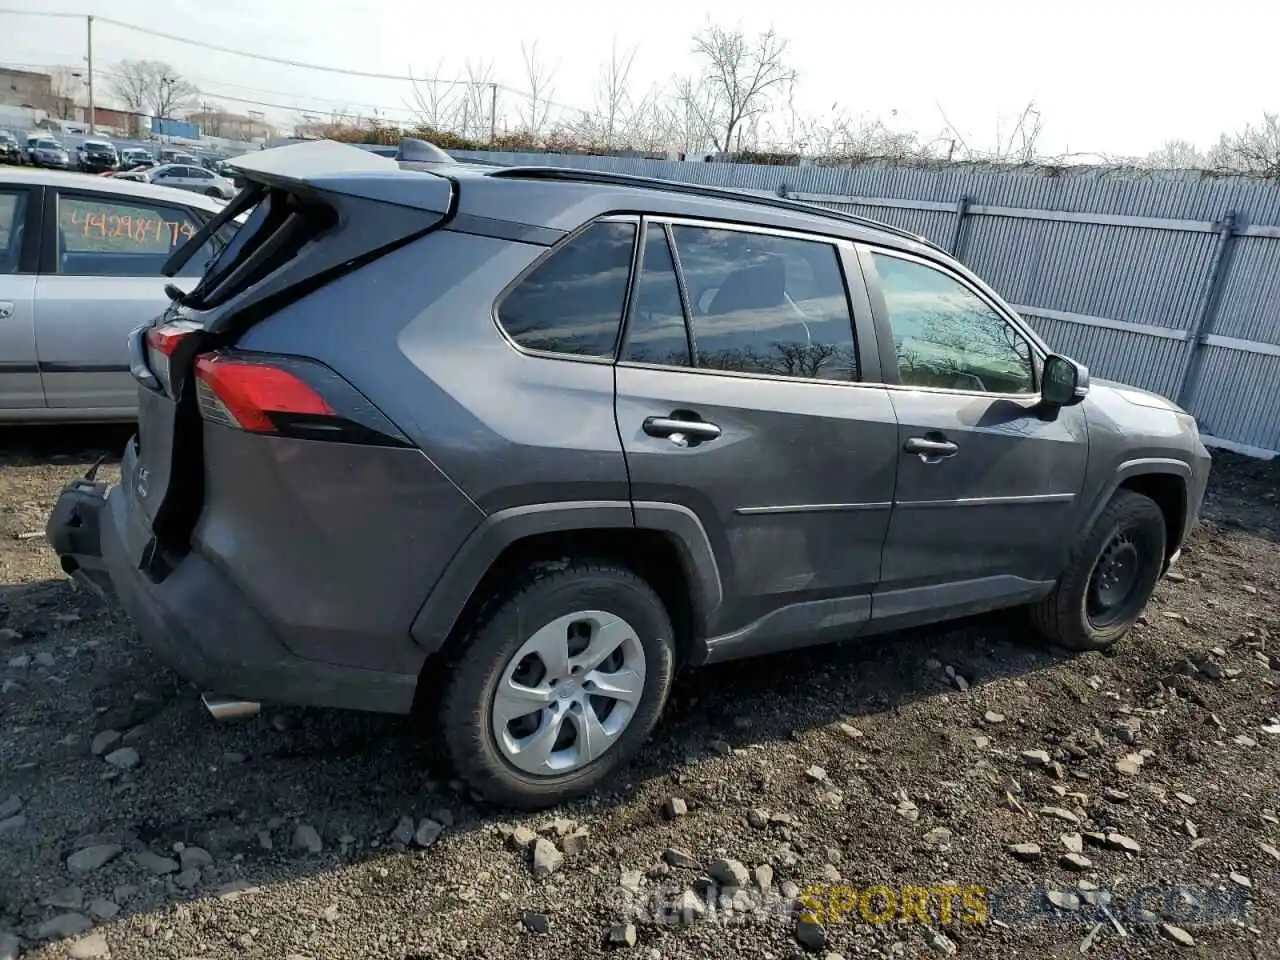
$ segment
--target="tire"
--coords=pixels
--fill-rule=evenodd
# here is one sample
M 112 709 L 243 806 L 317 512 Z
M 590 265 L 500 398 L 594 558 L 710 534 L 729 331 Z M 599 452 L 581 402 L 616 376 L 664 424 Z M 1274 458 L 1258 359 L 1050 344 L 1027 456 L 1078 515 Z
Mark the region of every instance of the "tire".
M 217 199 L 223 199 L 221 191 L 215 188 L 210 188 L 205 191 L 206 196 Z
M 483 610 L 453 660 L 440 705 L 439 719 L 449 760 L 459 777 L 481 796 L 494 804 L 525 810 L 538 810 L 588 793 L 605 783 L 636 751 L 654 729 L 670 691 L 675 659 L 673 628 L 666 608 L 648 583 L 626 567 L 603 561 L 579 559 L 559 568 L 542 565 L 533 568 Z M 604 650 L 618 636 L 626 636 L 611 659 L 558 685 L 538 653 L 514 658 L 544 636 L 556 640 L 564 630 L 569 661 L 592 654 L 592 645 Z M 579 745 L 578 732 L 589 716 L 601 732 L 612 722 L 621 727 L 598 755 L 577 765 L 533 772 L 516 764 L 533 764 L 536 750 L 517 754 L 512 744 L 538 742 L 540 733 L 555 750 L 545 762 L 591 756 L 590 749 Z M 545 689 L 560 699 L 505 724 L 499 718 L 499 685 L 509 688 L 526 671 L 521 683 Z M 639 697 L 629 703 L 586 693 L 593 681 L 628 668 Z M 561 750 L 554 731 L 566 726 L 573 745 Z M 575 644 L 586 643 L 588 648 L 575 655 Z
M 1031 607 L 1032 622 L 1040 634 L 1053 643 L 1072 650 L 1102 650 L 1111 647 L 1127 633 L 1144 610 L 1162 574 L 1166 556 L 1166 529 L 1163 515 L 1157 504 L 1146 496 L 1124 489 L 1117 491 L 1086 536 L 1074 547 L 1066 568 L 1052 593 Z M 1099 586 L 1094 579 L 1096 573 L 1105 580 L 1108 555 L 1117 561 L 1113 583 L 1121 585 L 1109 594 L 1115 599 L 1110 608 L 1100 602 Z

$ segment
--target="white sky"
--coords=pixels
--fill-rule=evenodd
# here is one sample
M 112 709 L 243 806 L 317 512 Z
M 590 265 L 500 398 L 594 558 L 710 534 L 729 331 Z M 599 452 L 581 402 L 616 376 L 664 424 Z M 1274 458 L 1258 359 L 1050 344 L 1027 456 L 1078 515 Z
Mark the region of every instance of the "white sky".
M 1207 147 L 1222 132 L 1259 120 L 1264 110 L 1280 110 L 1280 3 L 1275 0 L 1061 0 L 645 0 L 611 3 L 594 0 L 484 0 L 444 3 L 402 0 L 0 0 L 0 8 L 90 13 L 252 52 L 373 72 L 460 75 L 466 58 L 493 60 L 497 82 L 523 89 L 521 42 L 538 42 L 539 53 L 556 68 L 551 99 L 573 107 L 592 108 L 594 82 L 613 42 L 637 49 L 631 84 L 637 94 L 693 68 L 689 37 L 707 20 L 752 31 L 773 27 L 789 41 L 789 59 L 800 75 L 795 102 L 804 113 L 844 110 L 932 136 L 944 127 L 939 105 L 974 149 L 992 149 L 1001 121 L 1006 129 L 1031 99 L 1042 116 L 1041 151 L 1141 155 L 1176 137 Z M 213 100 L 234 96 L 318 112 L 381 106 L 392 120 L 408 120 L 408 84 L 347 77 L 258 62 L 141 35 L 99 22 L 95 28 L 95 68 L 106 71 L 118 59 L 147 57 L 169 61 Z M 70 65 L 84 62 L 83 22 L 0 14 L 0 64 Z M 296 123 L 297 113 L 222 100 L 230 110 L 262 109 L 275 122 Z

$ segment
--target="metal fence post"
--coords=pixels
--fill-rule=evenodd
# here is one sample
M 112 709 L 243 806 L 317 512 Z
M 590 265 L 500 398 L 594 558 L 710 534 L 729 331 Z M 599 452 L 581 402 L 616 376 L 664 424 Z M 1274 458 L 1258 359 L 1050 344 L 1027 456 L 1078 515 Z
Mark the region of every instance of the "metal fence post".
M 961 197 L 956 203 L 956 217 L 949 252 L 958 260 L 962 260 L 961 249 L 961 243 L 964 238 L 963 229 L 971 200 L 967 195 Z
M 1218 240 L 1203 307 L 1190 328 L 1181 360 L 1175 399 L 1180 406 L 1189 410 L 1188 403 L 1199 381 L 1203 360 L 1204 339 L 1214 328 L 1221 303 L 1223 291 L 1230 273 L 1237 229 L 1238 214 L 1229 211 L 1217 224 Z

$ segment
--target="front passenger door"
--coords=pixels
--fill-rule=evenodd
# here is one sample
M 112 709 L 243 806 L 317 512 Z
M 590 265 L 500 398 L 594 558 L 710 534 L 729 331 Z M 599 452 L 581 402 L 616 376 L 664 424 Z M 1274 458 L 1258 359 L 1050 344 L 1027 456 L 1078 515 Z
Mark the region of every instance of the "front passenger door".
M 116 411 L 128 418 L 137 406 L 136 384 L 128 370 L 127 337 L 130 331 L 161 313 L 169 303 L 163 288 L 168 281 L 159 271 L 172 251 L 196 232 L 201 223 L 189 208 L 115 194 L 60 190 L 54 200 L 55 239 L 36 287 L 36 327 L 39 356 L 47 404 L 52 407 L 91 411 L 98 417 Z M 185 290 L 194 285 L 208 257 L 194 256 L 174 282 Z
M 898 625 L 1030 599 L 1058 576 L 1066 549 L 1074 538 L 1075 500 L 1082 488 L 1088 452 L 1087 430 L 1082 406 L 1042 409 L 1039 394 L 1039 349 L 999 305 L 961 275 L 931 261 L 893 250 L 861 249 L 882 344 L 892 342 L 894 350 L 882 352 L 886 381 L 899 424 L 897 484 L 883 559 L 882 581 L 873 603 L 873 618 Z

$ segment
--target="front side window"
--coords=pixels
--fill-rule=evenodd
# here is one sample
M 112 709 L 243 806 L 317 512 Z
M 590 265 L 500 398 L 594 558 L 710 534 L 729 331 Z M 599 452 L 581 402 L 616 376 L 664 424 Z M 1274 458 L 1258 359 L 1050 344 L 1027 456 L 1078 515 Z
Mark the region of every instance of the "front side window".
M 181 208 L 120 201 L 108 197 L 62 196 L 58 205 L 58 274 L 77 276 L 159 276 L 162 266 L 172 252 L 198 230 L 199 224 L 191 213 Z M 205 266 L 200 257 L 195 257 L 181 271 L 182 275 L 199 275 Z
M 27 192 L 23 191 L 0 191 L 0 275 L 17 273 L 20 265 L 23 241 Z
M 827 242 L 698 226 L 677 225 L 672 228 L 676 251 L 686 286 L 697 366 L 728 371 L 835 380 L 858 380 L 858 363 L 853 337 L 853 322 L 836 248 Z
M 588 357 L 612 358 L 625 304 L 637 227 L 631 222 L 598 222 L 557 248 L 510 291 L 498 308 L 498 319 L 506 334 L 525 349 Z
M 1035 393 L 1032 350 L 1026 338 L 973 290 L 948 274 L 918 262 L 876 252 L 874 259 L 894 339 L 900 381 L 903 385 L 1010 394 Z

